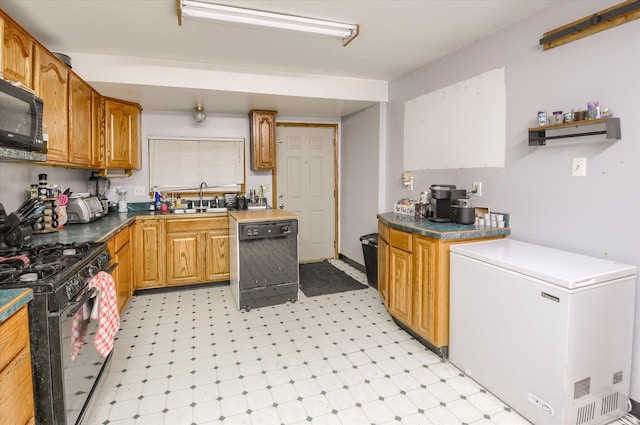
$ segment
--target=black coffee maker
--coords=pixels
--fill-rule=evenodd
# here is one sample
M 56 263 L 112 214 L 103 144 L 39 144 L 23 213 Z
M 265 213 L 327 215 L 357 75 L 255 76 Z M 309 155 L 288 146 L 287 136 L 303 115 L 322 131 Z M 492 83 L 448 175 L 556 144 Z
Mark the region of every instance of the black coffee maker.
M 451 191 L 457 187 L 454 185 L 435 184 L 430 186 L 431 198 L 432 214 L 429 220 L 435 222 L 450 222 Z
M 432 215 L 428 220 L 435 222 L 451 222 L 451 205 L 457 205 L 458 199 L 466 198 L 466 189 L 456 189 L 455 185 L 438 184 L 430 186 L 431 197 Z

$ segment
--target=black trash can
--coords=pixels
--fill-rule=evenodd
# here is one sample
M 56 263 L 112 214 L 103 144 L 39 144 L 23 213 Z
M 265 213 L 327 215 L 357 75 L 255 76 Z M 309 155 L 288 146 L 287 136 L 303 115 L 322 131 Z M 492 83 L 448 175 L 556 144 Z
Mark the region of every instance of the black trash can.
M 368 284 L 372 287 L 377 289 L 378 286 L 377 281 L 377 262 L 378 240 L 378 233 L 373 233 L 359 237 L 362 245 L 364 259 Z

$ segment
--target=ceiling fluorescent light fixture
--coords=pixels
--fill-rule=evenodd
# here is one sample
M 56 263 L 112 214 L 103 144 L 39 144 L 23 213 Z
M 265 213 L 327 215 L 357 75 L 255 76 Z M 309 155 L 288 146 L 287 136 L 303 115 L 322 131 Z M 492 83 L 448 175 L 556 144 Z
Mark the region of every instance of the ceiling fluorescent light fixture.
M 344 46 L 351 42 L 359 33 L 359 24 L 348 24 L 316 19 L 256 10 L 215 4 L 200 1 L 188 0 L 178 0 L 178 11 L 179 25 L 181 25 L 183 17 L 207 19 L 252 25 L 303 32 L 341 38 Z

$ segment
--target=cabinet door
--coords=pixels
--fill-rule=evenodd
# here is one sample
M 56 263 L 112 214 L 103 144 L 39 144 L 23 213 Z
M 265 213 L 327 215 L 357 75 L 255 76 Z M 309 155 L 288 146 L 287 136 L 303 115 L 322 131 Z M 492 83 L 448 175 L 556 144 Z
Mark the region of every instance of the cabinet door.
M 133 280 L 131 277 L 131 244 L 127 243 L 116 255 L 116 260 L 118 263 L 118 268 L 116 269 L 118 273 L 118 283 L 117 287 L 118 295 L 118 311 L 122 314 L 133 293 L 131 283 Z
M 71 72 L 70 78 L 69 113 L 69 148 L 68 159 L 71 164 L 89 167 L 93 165 L 93 151 L 92 100 L 93 90 L 89 85 Z
M 161 220 L 144 220 L 136 223 L 135 235 L 135 253 L 134 253 L 136 268 L 135 267 L 136 285 L 136 289 L 159 287 L 164 285 L 164 231 Z
M 2 20 L 0 17 L 0 30 L 3 26 L 3 40 L 1 56 L 2 62 L 2 79 L 19 82 L 30 88 L 34 88 L 33 76 L 34 56 L 34 40 L 24 31 L 14 25 L 8 20 Z
M 114 262 L 118 263 L 117 267 L 114 271 L 114 277 L 116 284 L 118 307 L 120 314 L 124 310 L 132 294 L 132 279 L 130 231 L 130 227 L 119 232 L 114 238 L 116 241 L 115 246 L 117 250 L 114 257 Z
M 394 317 L 408 325 L 412 324 L 413 302 L 412 298 L 413 264 L 413 258 L 411 253 L 391 246 L 390 251 L 389 283 L 388 294 L 389 301 L 388 305 L 389 311 Z
M 230 276 L 229 241 L 229 236 L 228 231 L 223 232 L 218 231 L 205 232 L 204 267 L 204 280 L 208 282 L 229 280 Z
M 132 104 L 117 101 L 113 99 L 107 99 L 105 102 L 105 138 L 106 148 L 105 165 L 107 168 L 124 169 L 139 168 L 138 152 L 139 122 L 139 107 Z
M 272 111 L 258 111 L 254 110 L 249 113 L 251 123 L 250 124 L 251 132 L 250 136 L 251 152 L 251 170 L 266 170 L 275 168 L 275 136 L 276 112 Z
M 97 168 L 105 168 L 106 161 L 105 156 L 106 149 L 105 138 L 105 124 L 104 99 L 97 91 L 92 91 L 92 138 L 93 142 L 92 153 L 92 167 Z
M 167 233 L 167 258 L 168 262 L 166 272 L 166 284 L 171 285 L 191 284 L 199 282 L 199 269 L 200 257 L 199 252 L 200 236 L 199 232 L 182 232 L 178 233 Z
M 379 238 L 378 243 L 378 273 L 377 277 L 378 283 L 378 290 L 383 301 L 388 308 L 389 303 L 388 288 L 389 274 L 388 265 L 390 250 L 388 243 L 384 239 Z
M 439 288 L 436 284 L 436 274 L 435 276 L 436 265 L 437 243 L 430 239 L 422 237 L 416 236 L 414 244 L 414 252 L 415 266 L 414 271 L 415 305 L 414 328 L 415 332 L 436 346 L 441 346 L 435 342 L 436 336 L 435 326 L 438 316 L 437 292 Z
M 0 424 L 29 424 L 34 423 L 34 400 L 29 340 L 29 329 L 27 307 L 26 304 L 0 325 L 0 340 L 2 344 L 0 348 L 0 413 Z
M 37 46 L 36 53 L 37 72 L 35 76 L 37 94 L 44 101 L 43 116 L 43 133 L 48 134 L 48 141 L 47 162 L 68 163 L 68 81 L 69 73 L 65 65 L 43 47 Z

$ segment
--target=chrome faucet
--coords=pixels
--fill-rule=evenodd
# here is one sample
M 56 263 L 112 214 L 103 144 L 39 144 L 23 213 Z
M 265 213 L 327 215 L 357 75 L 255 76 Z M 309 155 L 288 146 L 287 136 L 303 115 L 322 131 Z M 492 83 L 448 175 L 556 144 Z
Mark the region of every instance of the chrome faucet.
M 200 207 L 200 208 L 204 208 L 203 201 L 203 187 L 207 189 L 208 189 L 208 186 L 206 182 L 204 181 L 202 182 L 201 183 L 199 189 Z

